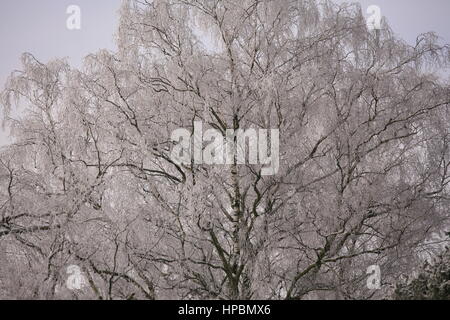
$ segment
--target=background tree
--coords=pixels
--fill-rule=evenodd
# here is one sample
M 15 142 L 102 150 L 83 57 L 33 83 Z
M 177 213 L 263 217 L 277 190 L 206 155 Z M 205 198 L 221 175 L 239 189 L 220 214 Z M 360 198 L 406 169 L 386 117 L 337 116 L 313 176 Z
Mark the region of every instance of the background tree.
M 410 280 L 403 281 L 398 283 L 395 290 L 394 299 L 401 300 L 450 300 L 450 276 L 449 251 L 447 248 L 446 251 L 438 256 L 432 263 L 427 262 L 422 268 L 417 276 Z

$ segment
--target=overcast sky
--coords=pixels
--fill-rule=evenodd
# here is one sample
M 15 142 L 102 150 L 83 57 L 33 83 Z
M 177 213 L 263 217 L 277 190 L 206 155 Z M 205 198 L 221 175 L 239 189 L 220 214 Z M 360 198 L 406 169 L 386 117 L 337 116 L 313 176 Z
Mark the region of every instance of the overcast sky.
M 68 57 L 73 66 L 80 66 L 83 57 L 102 48 L 114 49 L 114 35 L 118 22 L 118 10 L 122 0 L 0 0 L 0 88 L 2 89 L 5 81 L 10 72 L 20 67 L 19 59 L 22 52 L 30 52 L 43 62 L 56 57 Z M 423 32 L 434 31 L 438 33 L 446 43 L 450 43 L 450 0 L 360 0 L 364 13 L 369 5 L 376 5 L 380 7 L 382 15 L 386 17 L 395 32 L 409 42 L 413 43 L 417 35 Z M 69 16 L 66 12 L 68 5 L 78 5 L 81 9 L 81 30 L 67 30 L 66 21 Z M 7 140 L 5 134 L 0 132 L 0 144 L 4 144 Z M 350 1 L 334 0 L 341 3 Z

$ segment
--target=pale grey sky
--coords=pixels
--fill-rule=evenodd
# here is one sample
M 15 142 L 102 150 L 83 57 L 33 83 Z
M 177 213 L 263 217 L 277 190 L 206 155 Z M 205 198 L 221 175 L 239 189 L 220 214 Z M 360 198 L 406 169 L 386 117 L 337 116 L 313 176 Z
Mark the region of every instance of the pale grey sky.
M 30 52 L 40 60 L 45 62 L 53 58 L 67 57 L 73 66 L 80 66 L 84 56 L 103 48 L 114 49 L 114 35 L 118 22 L 118 11 L 122 0 L 0 0 L 0 90 L 2 90 L 9 74 L 15 69 L 20 68 L 20 57 L 23 52 Z M 69 15 L 65 12 L 70 5 L 78 5 L 81 10 L 81 29 L 71 31 L 65 26 Z M 5 133 L 0 130 L 0 146 L 8 140 Z
M 381 10 L 381 14 L 386 17 L 390 25 L 397 34 L 410 43 L 414 43 L 418 34 L 430 31 L 434 31 L 443 38 L 446 43 L 450 43 L 450 0 L 360 0 L 356 1 L 346 0 L 333 0 L 338 3 L 360 2 L 364 14 L 370 5 L 377 5 Z
M 20 67 L 20 55 L 24 52 L 30 52 L 43 62 L 56 57 L 68 57 L 72 65 L 79 66 L 83 57 L 102 48 L 114 49 L 114 35 L 118 22 L 118 10 L 122 0 L 0 0 L 0 89 L 2 89 L 7 76 L 15 69 Z M 430 31 L 436 31 L 446 43 L 450 43 L 450 0 L 359 0 L 364 12 L 370 4 L 380 6 L 382 15 L 386 17 L 396 33 L 409 42 L 413 42 L 419 33 Z M 81 9 L 81 30 L 75 30 L 71 31 L 66 28 L 66 21 L 68 17 L 66 10 L 69 5 L 78 5 Z M 7 141 L 5 133 L 0 131 L 0 146 Z M 340 3 L 353 1 L 334 0 Z

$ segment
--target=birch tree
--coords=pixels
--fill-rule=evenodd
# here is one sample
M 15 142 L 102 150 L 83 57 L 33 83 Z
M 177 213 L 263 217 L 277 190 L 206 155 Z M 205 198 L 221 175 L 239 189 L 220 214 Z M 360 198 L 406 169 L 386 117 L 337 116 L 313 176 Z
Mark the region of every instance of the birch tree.
M 437 73 L 449 64 L 449 49 L 432 33 L 420 35 L 412 46 L 397 38 L 385 21 L 380 30 L 368 30 L 362 11 L 357 5 L 336 5 L 331 1 L 245 0 L 166 0 L 142 1 L 125 1 L 122 7 L 116 52 L 101 51 L 86 57 L 82 70 L 72 69 L 63 59 L 43 64 L 29 54 L 23 55 L 23 70 L 12 74 L 1 97 L 6 124 L 12 126 L 14 143 L 4 148 L 1 155 L 1 197 L 0 246 L 2 255 L 0 284 L 5 295 L 110 299 L 346 299 L 383 297 L 400 274 L 410 272 L 423 254 L 434 251 L 449 217 L 449 85 Z M 229 164 L 179 163 L 170 155 L 177 142 L 171 140 L 172 131 L 183 128 L 194 134 L 195 121 L 227 137 L 227 130 L 280 130 L 279 170 L 273 175 L 262 175 L 263 164 L 238 164 L 236 157 Z M 66 269 L 69 264 L 80 265 L 89 285 L 78 293 L 65 290 Z M 366 285 L 368 266 L 379 265 L 382 275 L 382 290 L 369 290 Z M 23 106 L 20 118 L 13 119 L 12 106 Z M 25 282 L 21 284 L 11 268 L 17 264 Z M 209 144 L 192 141 L 204 151 Z

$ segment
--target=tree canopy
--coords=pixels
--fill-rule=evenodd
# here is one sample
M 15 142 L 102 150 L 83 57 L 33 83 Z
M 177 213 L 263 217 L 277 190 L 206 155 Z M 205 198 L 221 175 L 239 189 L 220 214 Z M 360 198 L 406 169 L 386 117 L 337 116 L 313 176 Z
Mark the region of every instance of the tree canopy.
M 11 127 L 13 142 L 0 151 L 0 297 L 18 298 L 177 299 L 302 299 L 314 298 L 363 299 L 384 297 L 401 274 L 410 274 L 423 254 L 433 254 L 447 238 L 440 236 L 448 227 L 450 167 L 449 84 L 438 75 L 449 66 L 449 46 L 440 44 L 435 33 L 421 34 L 413 46 L 398 38 L 384 20 L 379 30 L 369 30 L 359 5 L 337 5 L 330 1 L 298 0 L 136 0 L 123 2 L 115 52 L 103 50 L 86 57 L 83 67 L 75 70 L 62 58 L 43 63 L 27 52 L 22 56 L 22 70 L 11 74 L 0 97 L 6 125 Z M 226 165 L 180 164 L 171 159 L 171 132 L 182 127 L 192 131 L 195 120 L 225 135 L 227 129 L 277 129 L 280 133 L 279 171 L 271 176 L 261 175 L 262 165 L 233 163 Z M 79 265 L 88 282 L 84 290 L 70 291 L 65 286 L 67 266 Z M 373 264 L 381 267 L 382 290 L 370 290 L 366 285 L 366 269 Z M 14 117 L 15 107 L 22 111 Z

